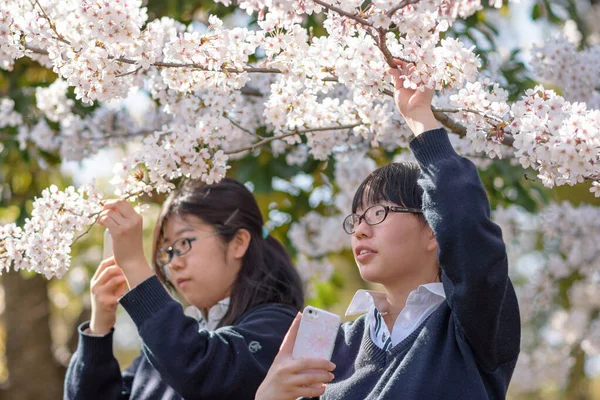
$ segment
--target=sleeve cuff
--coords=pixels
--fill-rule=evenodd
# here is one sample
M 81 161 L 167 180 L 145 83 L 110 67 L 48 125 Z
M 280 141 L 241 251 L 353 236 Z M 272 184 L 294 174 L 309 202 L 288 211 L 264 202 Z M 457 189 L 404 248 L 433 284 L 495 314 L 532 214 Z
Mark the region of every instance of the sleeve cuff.
M 79 339 L 77 352 L 79 352 L 83 361 L 92 364 L 98 364 L 112 361 L 114 359 L 113 352 L 113 337 L 114 327 L 107 335 L 93 335 L 85 333 L 84 331 L 89 328 L 89 321 L 83 323 L 78 327 Z
M 131 317 L 139 330 L 142 323 L 168 304 L 175 301 L 168 293 L 157 277 L 154 276 L 149 278 L 125 294 L 119 301 Z
M 410 147 L 416 159 L 421 166 L 425 166 L 430 165 L 441 159 L 453 157 L 458 155 L 455 151 L 449 139 L 447 131 L 443 128 L 439 128 L 424 132 L 420 135 L 416 136 L 410 143 Z

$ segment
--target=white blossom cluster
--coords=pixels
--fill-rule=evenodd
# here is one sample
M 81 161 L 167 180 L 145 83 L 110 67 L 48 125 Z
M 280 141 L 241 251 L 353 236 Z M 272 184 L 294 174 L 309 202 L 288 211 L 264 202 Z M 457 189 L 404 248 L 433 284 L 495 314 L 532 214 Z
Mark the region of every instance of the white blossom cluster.
M 16 59 L 23 57 L 24 53 L 24 49 L 20 42 L 19 31 L 14 28 L 18 26 L 12 14 L 8 8 L 0 7 L 0 68 L 7 70 L 11 70 Z
M 301 217 L 299 221 L 292 224 L 288 233 L 290 240 L 299 253 L 299 257 L 297 262 L 299 270 L 307 268 L 312 276 L 320 280 L 326 280 L 330 278 L 332 270 L 329 256 L 342 251 L 350 247 L 350 237 L 343 231 L 342 224 L 345 216 L 351 212 L 352 199 L 356 190 L 365 177 L 377 167 L 374 160 L 364 154 L 358 153 L 343 153 L 337 157 L 334 174 L 337 190 L 332 202 L 334 209 L 331 214 L 325 216 L 313 211 Z M 305 271 L 300 274 L 307 274 Z
M 501 144 L 509 134 L 513 140 L 514 155 L 524 168 L 533 168 L 538 171 L 538 176 L 546 187 L 566 184 L 573 185 L 588 179 L 592 180 L 591 192 L 600 198 L 600 110 L 589 110 L 584 103 L 571 103 L 551 90 L 547 90 L 540 86 L 527 90 L 520 100 L 509 106 L 506 102 L 508 93 L 498 85 L 486 80 L 481 82 L 469 83 L 456 94 L 450 97 L 451 104 L 460 109 L 469 109 L 478 112 L 469 112 L 457 113 L 457 120 L 465 124 L 468 137 L 478 151 L 484 151 L 491 157 L 502 155 L 503 148 Z
M 53 185 L 43 191 L 41 196 L 34 201 L 31 218 L 27 219 L 23 227 L 19 227 L 14 224 L 0 225 L 0 271 L 8 271 L 9 269 L 34 271 L 48 277 L 62 277 L 70 267 L 70 254 L 71 246 L 75 238 L 75 233 L 92 224 L 102 207 L 101 202 L 102 196 L 92 185 L 86 185 L 79 188 L 69 187 L 64 191 L 59 191 L 57 187 Z
M 196 177 L 211 183 L 225 176 L 228 159 L 243 156 L 269 144 L 275 154 L 285 153 L 289 162 L 302 163 L 308 157 L 324 160 L 332 155 L 379 145 L 390 151 L 407 145 L 409 134 L 390 97 L 391 79 L 386 73 L 391 56 L 413 61 L 416 68 L 404 83 L 411 88 L 435 87 L 454 94 L 439 103 L 455 108 L 447 113 L 466 126 L 466 139 L 458 141 L 466 148 L 484 152 L 493 157 L 510 153 L 509 147 L 499 144 L 513 138 L 513 155 L 525 166 L 535 167 L 546 185 L 572 184 L 590 178 L 593 192 L 600 196 L 598 145 L 598 114 L 577 103 L 570 103 L 540 87 L 528 92 L 522 100 L 509 107 L 506 92 L 489 80 L 476 82 L 480 62 L 473 50 L 454 38 L 441 37 L 457 19 L 467 17 L 483 7 L 480 0 L 425 0 L 399 8 L 400 1 L 375 1 L 362 11 L 360 1 L 266 0 L 239 1 L 239 8 L 258 13 L 259 29 L 227 28 L 213 15 L 205 32 L 167 18 L 148 22 L 141 0 L 96 1 L 92 0 L 5 0 L 0 7 L 0 67 L 10 69 L 15 59 L 26 55 L 53 69 L 61 78 L 48 88 L 37 90 L 36 97 L 44 118 L 29 125 L 21 124 L 15 137 L 23 147 L 30 142 L 47 151 L 58 151 L 64 159 L 80 159 L 105 146 L 143 137 L 140 147 L 115 168 L 114 186 L 119 197 L 141 192 L 171 190 L 171 180 L 180 176 Z M 104 102 L 125 97 L 134 89 L 147 91 L 154 106 L 140 122 L 103 104 L 86 117 L 79 115 L 65 91 L 73 86 L 76 98 L 84 102 Z M 325 13 L 326 36 L 313 37 L 302 24 L 310 13 Z M 499 8 L 503 2 L 495 0 L 489 3 Z M 47 121 L 59 125 L 55 132 Z M 307 250 L 308 255 L 326 254 Z
M 526 282 L 517 286 L 523 330 L 522 349 L 512 383 L 515 389 L 522 391 L 536 390 L 552 384 L 560 387 L 564 385 L 574 361 L 571 357 L 573 349 L 580 345 L 587 357 L 600 355 L 600 320 L 597 315 L 600 308 L 600 250 L 596 244 L 600 233 L 600 212 L 597 207 L 582 205 L 577 207 L 565 202 L 547 206 L 539 213 L 534 215 L 517 206 L 496 209 L 493 219 L 502 227 L 512 270 L 513 282 Z
M 562 89 L 564 98 L 569 101 L 585 102 L 591 110 L 600 108 L 600 95 L 598 91 L 598 77 L 600 73 L 600 64 L 598 60 L 600 56 L 600 45 L 588 47 L 580 51 L 576 43 L 561 35 L 556 37 L 549 38 L 546 42 L 533 48 L 531 64 L 534 72 L 541 78 L 557 85 Z
M 37 147 L 49 152 L 56 152 L 65 160 L 79 161 L 94 154 L 100 149 L 116 144 L 129 142 L 133 139 L 150 135 L 168 121 L 169 116 L 152 109 L 148 109 L 141 121 L 136 121 L 129 113 L 124 110 L 101 106 L 85 116 L 81 116 L 73 110 L 75 102 L 67 97 L 68 84 L 65 80 L 58 79 L 48 87 L 37 87 L 35 93 L 36 103 L 45 118 L 39 119 L 33 127 L 22 123 L 22 118 L 11 117 L 13 122 L 11 126 L 18 126 L 18 133 L 16 137 L 20 144 L 21 148 L 25 148 L 28 143 L 32 143 Z M 51 128 L 46 120 L 58 123 L 58 132 Z M 13 103 L 11 99 L 1 99 L 8 105 Z
M 0 128 L 9 127 L 14 127 L 20 125 L 22 122 L 22 118 L 20 114 L 14 110 L 14 102 L 12 99 L 4 98 L 0 98 Z

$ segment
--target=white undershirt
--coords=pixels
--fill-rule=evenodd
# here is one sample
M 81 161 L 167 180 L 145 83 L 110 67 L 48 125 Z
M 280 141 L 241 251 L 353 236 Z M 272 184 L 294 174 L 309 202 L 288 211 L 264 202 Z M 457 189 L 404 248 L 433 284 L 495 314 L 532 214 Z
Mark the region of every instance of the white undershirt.
M 442 282 L 421 285 L 410 293 L 405 306 L 398 316 L 390 332 L 377 306 L 386 301 L 386 294 L 362 289 L 356 292 L 346 312 L 346 316 L 367 313 L 367 318 L 370 328 L 370 335 L 373 342 L 381 349 L 388 350 L 401 342 L 417 329 L 425 319 L 429 317 L 446 298 Z

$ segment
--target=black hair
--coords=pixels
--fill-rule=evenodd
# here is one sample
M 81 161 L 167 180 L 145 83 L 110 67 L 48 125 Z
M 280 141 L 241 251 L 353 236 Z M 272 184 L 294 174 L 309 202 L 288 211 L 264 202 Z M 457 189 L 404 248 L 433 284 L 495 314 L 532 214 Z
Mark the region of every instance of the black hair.
M 419 186 L 418 181 L 421 172 L 417 163 L 413 162 L 403 162 L 399 163 L 391 163 L 377 169 L 367 176 L 359 186 L 354 196 L 352 206 L 352 213 L 356 213 L 359 208 L 364 209 L 383 201 L 387 201 L 404 207 L 422 209 L 422 203 L 423 189 Z M 426 221 L 422 214 L 416 214 L 424 222 Z
M 400 162 L 398 163 L 391 163 L 377 169 L 367 176 L 359 186 L 354 196 L 352 206 L 352 213 L 356 213 L 358 208 L 365 209 L 372 205 L 378 204 L 383 201 L 387 201 L 404 207 L 422 209 L 422 204 L 423 190 L 418 181 L 422 171 L 416 162 Z M 415 214 L 423 224 L 429 224 L 422 213 Z M 441 282 L 442 276 L 442 272 L 441 267 L 438 267 L 438 278 Z
M 229 243 L 240 229 L 245 229 L 250 233 L 251 239 L 247 250 L 242 260 L 242 266 L 231 288 L 230 306 L 218 326 L 232 325 L 238 318 L 252 307 L 267 303 L 277 303 L 290 305 L 299 311 L 304 303 L 304 292 L 301 279 L 283 245 L 270 235 L 263 239 L 263 218 L 254 196 L 242 183 L 229 178 L 225 178 L 218 183 L 208 184 L 198 180 L 188 180 L 171 194 L 163 206 L 155 228 L 153 251 L 153 267 L 160 280 L 172 288 L 162 268 L 157 265 L 156 252 L 161 244 L 164 224 L 169 217 L 176 215 L 182 216 L 193 215 L 214 228 L 224 243 Z

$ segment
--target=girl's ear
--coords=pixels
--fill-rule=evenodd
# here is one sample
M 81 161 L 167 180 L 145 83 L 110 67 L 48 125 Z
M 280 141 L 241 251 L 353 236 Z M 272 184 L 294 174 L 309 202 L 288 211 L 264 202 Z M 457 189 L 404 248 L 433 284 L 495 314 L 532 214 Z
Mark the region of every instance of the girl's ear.
M 431 227 L 427 226 L 427 231 L 428 239 L 426 249 L 428 251 L 437 251 L 438 245 L 437 239 Z
M 251 234 L 245 229 L 239 229 L 232 240 L 229 244 L 229 250 L 231 255 L 234 259 L 239 260 L 243 258 L 249 246 L 251 239 Z

